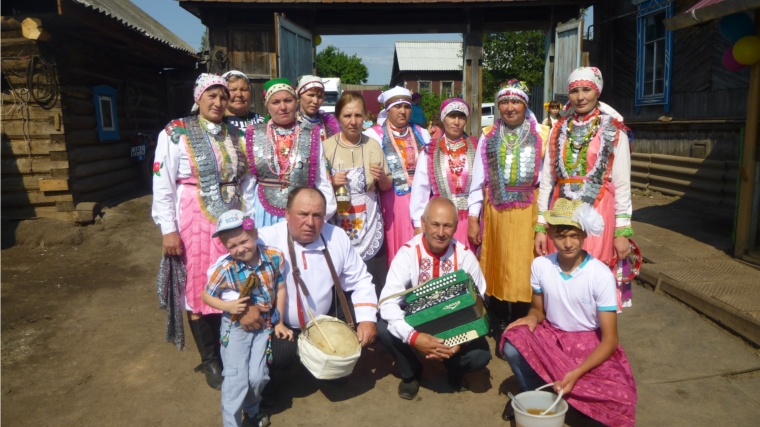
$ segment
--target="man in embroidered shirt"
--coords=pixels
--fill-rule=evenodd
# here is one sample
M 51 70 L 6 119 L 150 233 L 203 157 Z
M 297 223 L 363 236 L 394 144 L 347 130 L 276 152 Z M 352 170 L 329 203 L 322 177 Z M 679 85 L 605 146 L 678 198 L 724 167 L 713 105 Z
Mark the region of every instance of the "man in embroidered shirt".
M 470 274 L 481 295 L 485 292 L 486 286 L 479 264 L 474 254 L 466 246 L 452 239 L 458 222 L 456 206 L 447 198 L 437 198 L 430 201 L 424 211 L 421 223 L 424 233 L 416 236 L 401 248 L 392 262 L 380 300 L 404 291 L 409 288 L 460 269 Z M 465 344 L 452 347 L 443 344 L 443 340 L 428 334 L 416 332 L 404 319 L 404 312 L 400 306 L 404 296 L 385 300 L 380 307 L 381 318 L 378 323 L 378 338 L 389 352 L 393 355 L 401 372 L 402 381 L 398 389 L 399 397 L 410 400 L 417 395 L 423 365 L 417 358 L 414 349 L 425 355 L 426 359 L 442 361 L 448 370 L 447 382 L 457 391 L 462 389 L 462 379 L 465 373 L 476 371 L 485 367 L 491 358 L 487 341 L 484 336 Z
M 357 334 L 362 346 L 370 345 L 376 338 L 377 302 L 375 287 L 363 261 L 353 247 L 346 233 L 338 227 L 325 223 L 325 199 L 321 192 L 311 187 L 299 187 L 290 192 L 287 203 L 286 221 L 259 229 L 259 239 L 269 246 L 276 247 L 286 254 L 283 274 L 286 278 L 288 294 L 283 314 L 284 324 L 294 331 L 294 339 L 310 319 L 306 310 L 310 308 L 315 317 L 320 314 L 335 315 L 338 311 L 334 306 L 333 281 L 323 249 L 327 247 L 342 289 L 350 293 L 357 324 Z M 290 340 L 273 337 L 272 350 L 273 357 L 272 370 L 284 369 L 296 360 L 297 348 L 295 339 Z M 240 322 L 244 328 L 259 329 L 261 325 L 258 308 L 250 305 Z M 294 280 L 292 269 L 293 261 L 297 266 L 309 294 L 305 296 Z M 295 261 L 289 256 L 288 237 L 292 235 Z

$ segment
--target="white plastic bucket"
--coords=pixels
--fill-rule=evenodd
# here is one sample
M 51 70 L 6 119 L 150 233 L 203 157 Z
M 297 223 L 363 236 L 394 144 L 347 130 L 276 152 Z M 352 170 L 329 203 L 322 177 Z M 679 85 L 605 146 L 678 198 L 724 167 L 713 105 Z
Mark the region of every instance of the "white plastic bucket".
M 517 405 L 513 404 L 515 415 L 516 427 L 562 427 L 564 424 L 565 415 L 568 409 L 568 403 L 562 398 L 551 411 L 555 414 L 543 416 L 530 414 L 519 409 Z M 542 411 L 550 407 L 558 397 L 558 395 L 550 392 L 542 391 L 528 391 L 516 395 L 515 398 L 525 409 L 541 409 Z

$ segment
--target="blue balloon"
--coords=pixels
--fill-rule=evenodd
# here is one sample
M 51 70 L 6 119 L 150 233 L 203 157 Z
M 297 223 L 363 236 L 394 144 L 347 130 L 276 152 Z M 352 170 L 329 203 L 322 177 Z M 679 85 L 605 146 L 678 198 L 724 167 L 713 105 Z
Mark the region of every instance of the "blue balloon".
M 723 36 L 732 43 L 736 42 L 740 39 L 746 36 L 753 35 L 754 33 L 754 24 L 751 18 L 745 13 L 737 13 L 723 17 L 720 21 L 720 31 Z

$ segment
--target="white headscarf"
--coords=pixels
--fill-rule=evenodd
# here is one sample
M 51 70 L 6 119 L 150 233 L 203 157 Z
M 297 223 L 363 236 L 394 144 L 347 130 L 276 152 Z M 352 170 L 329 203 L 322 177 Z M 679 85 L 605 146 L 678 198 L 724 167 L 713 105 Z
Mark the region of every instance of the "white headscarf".
M 315 88 L 320 89 L 324 92 L 324 85 L 322 80 L 320 77 L 311 75 L 303 75 L 298 80 L 297 94 L 299 97 L 304 93 L 309 90 Z
M 603 80 L 601 72 L 597 67 L 579 67 L 570 74 L 567 81 L 568 87 L 568 93 L 573 89 L 577 87 L 587 87 L 597 91 L 597 96 L 601 95 L 603 87 Z M 610 115 L 622 123 L 624 118 L 609 105 L 601 101 L 597 101 L 597 106 L 601 112 Z M 569 102 L 564 107 L 565 115 L 570 115 L 574 114 L 574 110 Z
M 387 110 L 396 105 L 403 103 L 409 104 L 411 106 L 412 93 L 407 89 L 399 86 L 397 86 L 382 93 L 378 98 L 378 102 L 383 103 L 384 109 L 379 114 L 377 118 L 377 124 L 383 124 L 388 117 Z

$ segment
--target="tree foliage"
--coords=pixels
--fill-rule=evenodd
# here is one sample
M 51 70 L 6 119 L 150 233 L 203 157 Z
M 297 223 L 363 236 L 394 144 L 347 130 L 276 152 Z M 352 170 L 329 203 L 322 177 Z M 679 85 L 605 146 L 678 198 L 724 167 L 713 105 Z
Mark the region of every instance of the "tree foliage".
M 356 54 L 349 56 L 334 46 L 330 45 L 316 55 L 316 64 L 317 74 L 322 77 L 340 77 L 343 84 L 361 84 L 366 83 L 369 75 L 367 67 L 363 64 L 361 59 Z
M 443 100 L 442 96 L 429 92 L 422 92 L 421 106 L 429 124 L 432 118 L 440 114 L 440 107 Z
M 544 78 L 545 50 L 545 34 L 541 31 L 518 31 L 516 32 L 495 33 L 487 34 L 484 46 L 483 87 L 483 96 L 484 102 L 492 102 L 493 97 L 497 90 L 500 83 L 516 78 L 526 81 L 530 87 L 543 84 Z

